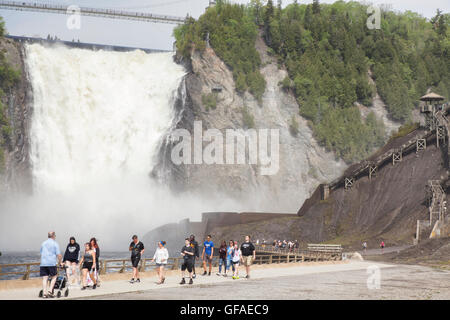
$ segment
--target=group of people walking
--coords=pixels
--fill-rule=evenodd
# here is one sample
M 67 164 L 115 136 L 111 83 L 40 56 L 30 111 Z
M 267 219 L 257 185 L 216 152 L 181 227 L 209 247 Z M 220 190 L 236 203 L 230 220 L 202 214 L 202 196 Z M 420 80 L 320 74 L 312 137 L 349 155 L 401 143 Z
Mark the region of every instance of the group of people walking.
M 56 232 L 48 232 L 48 239 L 41 244 L 41 252 L 40 275 L 43 279 L 43 298 L 54 297 L 53 290 L 55 285 L 58 265 L 65 266 L 69 284 L 81 284 L 81 290 L 85 290 L 91 282 L 93 290 L 99 286 L 99 265 L 100 250 L 96 237 L 85 243 L 84 252 L 80 257 L 81 248 L 74 237 L 70 238 L 63 257 L 56 239 Z M 250 267 L 256 256 L 256 250 L 248 234 L 240 247 L 237 240 L 229 240 L 228 246 L 226 241 L 222 241 L 218 251 L 219 268 L 217 275 L 226 277 L 231 268 L 233 279 L 239 279 L 239 267 L 242 263 L 246 269 L 246 279 L 250 278 Z M 186 284 L 186 269 L 189 277 L 189 284 L 193 284 L 193 279 L 196 279 L 195 264 L 196 259 L 201 258 L 203 270 L 203 276 L 211 276 L 214 251 L 214 245 L 211 235 L 207 236 L 203 244 L 203 248 L 200 258 L 199 246 L 193 234 L 185 239 L 185 243 L 180 252 L 183 259 L 181 266 L 181 273 L 182 279 L 180 284 Z M 129 247 L 133 271 L 130 283 L 139 283 L 139 264 L 145 251 L 144 244 L 138 239 L 137 235 L 133 235 Z M 166 241 L 159 241 L 151 262 L 155 262 L 158 279 L 157 284 L 163 284 L 165 280 L 165 272 L 164 268 L 169 259 L 169 252 L 165 247 Z M 79 271 L 81 266 L 81 280 Z
M 290 241 L 285 240 L 281 241 L 282 240 L 274 240 L 272 243 L 273 248 L 276 249 L 287 249 L 291 252 L 295 250 L 293 249 L 299 249 L 299 244 L 298 240 L 292 241 L 294 240 L 288 240 Z
M 56 232 L 48 232 L 48 239 L 42 243 L 40 250 L 41 259 L 40 266 L 40 275 L 43 279 L 43 298 L 54 297 L 53 292 L 57 277 L 57 265 L 65 267 L 70 284 L 74 281 L 82 284 L 82 290 L 86 289 L 88 281 L 92 282 L 94 290 L 99 284 L 99 278 L 98 274 L 99 266 L 100 249 L 95 237 L 91 238 L 90 241 L 85 243 L 85 251 L 80 260 L 80 246 L 74 237 L 70 237 L 69 242 L 62 257 L 60 248 L 56 240 Z M 81 280 L 80 278 L 79 269 L 81 265 Z
M 237 240 L 229 240 L 228 246 L 224 239 L 218 249 L 219 256 L 218 257 L 218 270 L 217 275 L 228 276 L 228 272 L 231 268 L 233 273 L 232 279 L 239 279 L 239 266 L 242 262 L 246 268 L 246 278 L 250 278 L 250 266 L 255 258 L 256 252 L 254 245 L 250 241 L 250 236 L 245 236 L 245 242 L 239 247 Z M 193 279 L 196 278 L 195 265 L 195 260 L 200 257 L 198 245 L 194 235 L 191 235 L 190 238 L 185 238 L 185 244 L 181 250 L 181 254 L 183 257 L 183 262 L 181 266 L 182 278 L 180 284 L 186 284 L 186 269 L 189 274 L 189 284 L 193 284 Z M 203 269 L 203 276 L 211 276 L 212 268 L 212 264 L 214 253 L 214 244 L 211 239 L 211 235 L 208 235 L 203 244 L 203 248 L 201 258 Z

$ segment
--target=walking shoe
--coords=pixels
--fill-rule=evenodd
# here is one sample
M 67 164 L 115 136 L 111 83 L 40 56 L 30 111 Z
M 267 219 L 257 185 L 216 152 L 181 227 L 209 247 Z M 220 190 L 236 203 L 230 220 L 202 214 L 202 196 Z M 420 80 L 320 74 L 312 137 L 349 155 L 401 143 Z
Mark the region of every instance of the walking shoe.
M 246 275 L 246 277 L 244 278 L 250 279 L 250 275 Z
M 184 278 L 182 278 L 181 282 L 178 284 L 182 284 L 181 285 L 186 283 Z
M 140 279 L 139 278 L 134 282 L 140 283 Z
M 225 274 L 222 276 L 226 277 L 229 275 Z
M 129 282 L 132 283 L 136 282 L 135 281 L 133 277 Z
M 95 283 L 93 286 L 93 289 L 96 289 L 97 285 Z
M 232 279 L 236 279 L 236 277 L 234 276 L 232 276 Z
M 203 276 L 207 275 L 207 272 L 205 270 L 203 274 L 202 273 Z
M 193 279 L 191 278 L 189 282 L 189 284 L 193 284 Z
M 211 276 L 211 272 L 210 273 L 209 271 L 208 276 Z
M 84 286 L 80 289 L 82 290 L 86 290 L 86 286 Z
M 236 276 L 235 279 L 239 279 L 239 276 Z
M 193 274 L 193 279 L 197 278 L 196 277 L 196 274 Z
M 218 276 L 222 275 L 220 273 L 216 273 L 217 277 Z

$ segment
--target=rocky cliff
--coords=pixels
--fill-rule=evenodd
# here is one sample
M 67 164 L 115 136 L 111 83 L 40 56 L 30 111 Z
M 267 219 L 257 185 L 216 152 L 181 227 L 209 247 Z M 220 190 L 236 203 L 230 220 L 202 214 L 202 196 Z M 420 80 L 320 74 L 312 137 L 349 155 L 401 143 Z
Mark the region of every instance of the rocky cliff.
M 29 157 L 29 123 L 31 111 L 31 91 L 27 79 L 27 74 L 24 62 L 24 51 L 22 45 L 10 39 L 2 38 L 0 41 L 0 50 L 4 51 L 8 62 L 16 69 L 20 70 L 21 76 L 17 85 L 3 96 L 2 101 L 7 111 L 7 116 L 12 132 L 9 140 L 4 149 L 5 153 L 5 169 L 3 174 L 0 178 L 0 192 L 5 189 L 14 190 L 19 190 L 23 192 L 31 192 L 31 175 Z
M 390 162 L 379 168 L 375 177 L 370 179 L 366 176 L 359 178 L 349 190 L 341 187 L 333 191 L 327 200 L 321 200 L 319 187 L 300 209 L 298 218 L 287 218 L 259 223 L 244 224 L 232 229 L 227 227 L 210 230 L 210 232 L 221 238 L 233 237 L 250 232 L 255 237 L 269 239 L 297 239 L 303 243 L 320 242 L 326 242 L 339 243 L 352 248 L 359 249 L 363 241 L 367 241 L 371 248 L 377 247 L 382 239 L 388 246 L 399 245 L 412 245 L 415 236 L 417 220 L 424 220 L 429 219 L 426 186 L 429 180 L 440 180 L 444 186 L 448 180 L 448 173 L 444 163 L 443 153 L 436 147 L 435 137 L 431 136 L 427 142 L 427 149 L 417 152 L 412 152 L 403 156 L 402 161 L 394 165 Z M 420 133 L 421 128 L 403 137 L 393 140 L 379 151 L 387 150 L 413 138 Z
M 193 164 L 174 166 L 168 158 L 174 145 L 169 143 L 163 147 L 161 165 L 157 171 L 165 173 L 164 178 L 175 188 L 181 190 L 200 191 L 205 197 L 209 194 L 224 194 L 247 204 L 247 209 L 281 212 L 295 212 L 300 204 L 305 200 L 319 183 L 338 177 L 346 167 L 345 163 L 336 159 L 333 153 L 327 152 L 315 142 L 305 119 L 299 116 L 299 107 L 295 99 L 291 94 L 284 92 L 279 84 L 288 73 L 284 70 L 279 68 L 275 60 L 267 54 L 267 48 L 260 36 L 255 43 L 262 59 L 262 67 L 261 72 L 267 83 L 266 89 L 260 103 L 249 93 L 241 94 L 237 92 L 231 71 L 216 55 L 212 49 L 208 48 L 202 52 L 193 51 L 191 60 L 185 63 L 189 71 L 185 80 L 185 101 L 179 103 L 179 116 L 173 128 L 186 128 L 192 133 L 194 121 L 201 121 L 203 130 L 214 128 L 223 132 L 227 129 L 245 129 L 249 118 L 253 120 L 253 129 L 279 129 L 279 171 L 273 175 L 259 175 L 259 165 L 226 164 L 220 165 Z M 219 87 L 215 108 L 206 108 L 201 98 L 213 93 Z M 292 121 L 298 122 L 298 131 L 295 135 L 290 128 Z

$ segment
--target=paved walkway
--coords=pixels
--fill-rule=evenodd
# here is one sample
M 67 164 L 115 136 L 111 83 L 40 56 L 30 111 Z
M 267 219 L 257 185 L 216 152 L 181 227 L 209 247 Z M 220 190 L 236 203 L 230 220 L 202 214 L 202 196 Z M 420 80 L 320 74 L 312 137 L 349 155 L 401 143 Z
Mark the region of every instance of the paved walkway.
M 157 299 L 158 291 L 170 288 L 176 292 L 171 299 L 181 299 L 185 293 L 184 288 L 204 287 L 210 285 L 215 285 L 220 288 L 221 284 L 230 284 L 233 282 L 241 284 L 246 287 L 245 281 L 249 284 L 254 280 L 293 276 L 316 275 L 330 273 L 339 273 L 351 271 L 361 271 L 368 277 L 366 271 L 369 266 L 376 265 L 381 269 L 396 267 L 394 265 L 390 265 L 365 261 L 340 261 L 338 262 L 320 262 L 260 265 L 253 266 L 252 277 L 250 280 L 244 279 L 234 280 L 229 277 L 218 276 L 214 273 L 210 276 L 204 276 L 198 275 L 194 281 L 194 285 L 186 285 L 182 286 L 178 284 L 181 278 L 179 271 L 173 271 L 169 272 L 164 285 L 157 285 L 155 276 L 145 278 L 141 278 L 141 283 L 130 284 L 126 279 L 119 280 L 103 281 L 100 287 L 95 290 L 89 289 L 81 291 L 80 288 L 74 288 L 70 290 L 69 298 L 86 298 L 90 299 L 103 298 L 116 298 L 122 294 L 127 293 L 133 293 L 152 292 L 155 294 L 149 299 Z M 17 299 L 26 300 L 38 299 L 39 288 L 23 288 L 25 289 L 3 290 L 0 291 L 0 300 L 9 299 L 13 300 Z M 240 271 L 241 276 L 245 276 L 245 269 L 241 266 Z M 206 295 L 210 298 L 216 295 Z M 201 291 L 204 293 L 209 289 Z M 217 300 L 221 297 L 217 295 Z
M 426 300 L 450 300 L 450 273 L 439 270 L 421 266 L 409 265 L 397 265 L 393 267 L 380 269 L 380 285 L 378 289 L 367 287 L 367 281 L 369 277 L 366 269 L 343 271 L 333 271 L 327 272 L 252 279 L 248 281 L 229 281 L 225 283 L 213 283 L 208 285 L 165 288 L 158 290 L 150 290 L 128 293 L 100 296 L 95 299 L 102 300 L 169 300 L 173 299 L 195 301 L 216 299 L 240 301 L 245 300 L 253 300 L 262 301 L 275 299 L 280 300 L 319 300 L 323 299 L 350 300 L 397 300 L 401 299 Z
M 397 253 L 408 248 L 412 247 L 412 245 L 405 245 L 405 246 L 385 247 L 382 251 L 381 248 L 371 249 L 367 249 L 366 251 L 362 250 L 358 250 L 357 252 L 358 252 L 363 256 L 379 255 L 386 254 L 394 252 L 398 252 Z

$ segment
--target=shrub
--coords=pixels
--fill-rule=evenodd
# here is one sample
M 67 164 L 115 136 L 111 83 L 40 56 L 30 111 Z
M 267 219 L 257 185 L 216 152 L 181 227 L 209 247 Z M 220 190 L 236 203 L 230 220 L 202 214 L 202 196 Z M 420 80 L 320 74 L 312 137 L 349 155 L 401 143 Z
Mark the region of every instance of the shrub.
M 217 106 L 218 99 L 218 95 L 215 93 L 209 93 L 207 94 L 203 94 L 202 97 L 202 103 L 206 111 L 208 111 L 211 109 L 215 109 Z
M 248 129 L 253 128 L 255 127 L 254 118 L 252 114 L 251 114 L 246 106 L 244 106 L 241 111 L 242 112 L 243 122 L 244 128 Z
M 292 136 L 297 136 L 299 132 L 299 125 L 297 121 L 296 120 L 295 116 L 292 116 L 289 126 L 289 130 Z

